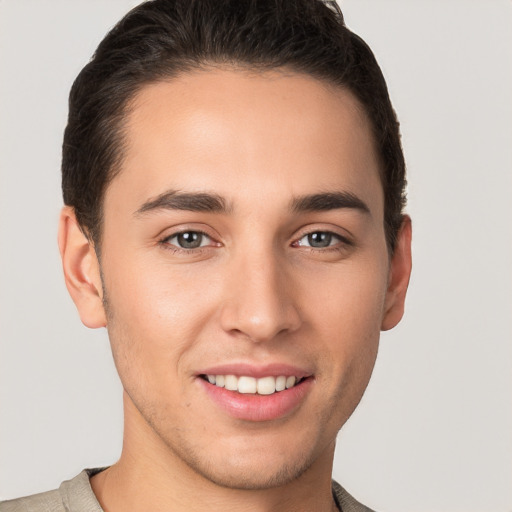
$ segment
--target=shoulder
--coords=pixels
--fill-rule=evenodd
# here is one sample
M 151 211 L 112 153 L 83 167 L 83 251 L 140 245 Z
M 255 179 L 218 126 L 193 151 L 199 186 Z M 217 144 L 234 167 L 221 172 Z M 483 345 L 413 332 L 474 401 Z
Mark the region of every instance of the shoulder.
M 103 512 L 91 488 L 89 477 L 101 470 L 97 469 L 95 470 L 85 470 L 71 480 L 64 481 L 58 489 L 29 496 L 11 500 L 0 502 L 0 512 Z
M 333 480 L 332 485 L 333 494 L 336 500 L 337 504 L 342 512 L 374 512 L 373 510 L 367 507 L 359 502 L 353 497 L 339 484 Z
M 21 498 L 0 502 L 0 512 L 62 512 L 66 512 L 61 498 L 59 490 L 53 490 L 51 491 L 45 492 Z

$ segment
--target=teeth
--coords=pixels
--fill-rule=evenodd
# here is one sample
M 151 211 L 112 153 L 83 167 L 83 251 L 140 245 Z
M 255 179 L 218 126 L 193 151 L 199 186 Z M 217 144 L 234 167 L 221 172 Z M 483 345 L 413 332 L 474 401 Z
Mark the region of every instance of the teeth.
M 236 376 L 232 375 L 228 375 L 226 376 L 225 377 L 225 383 L 224 387 L 229 390 L 233 391 L 237 391 L 238 387 L 238 380 Z
M 291 377 L 287 377 L 286 382 L 286 387 L 287 389 L 292 387 L 294 386 L 296 382 L 296 378 L 293 376 L 289 376 Z
M 247 393 L 256 393 L 258 384 L 256 378 L 245 376 L 243 376 L 238 379 L 238 392 L 246 394 Z
M 299 380 L 294 376 L 279 376 L 277 377 L 269 376 L 257 379 L 253 377 L 245 376 L 238 377 L 234 375 L 207 375 L 207 380 L 218 387 L 224 387 L 229 390 L 238 392 L 244 394 L 253 394 L 268 395 L 294 387 Z
M 258 394 L 263 395 L 269 395 L 275 393 L 276 389 L 276 379 L 271 376 L 267 377 L 261 378 L 257 380 L 257 388 Z
M 278 376 L 276 380 L 276 391 L 283 391 L 286 387 L 286 380 L 287 380 L 285 376 Z

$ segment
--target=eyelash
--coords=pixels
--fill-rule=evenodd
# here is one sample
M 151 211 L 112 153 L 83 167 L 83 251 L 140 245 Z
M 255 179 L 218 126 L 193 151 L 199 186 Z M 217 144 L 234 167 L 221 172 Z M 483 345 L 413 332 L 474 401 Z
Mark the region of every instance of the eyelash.
M 318 252 L 318 251 L 325 252 L 335 251 L 339 252 L 348 247 L 352 247 L 354 244 L 351 240 L 335 232 L 327 230 L 314 230 L 305 233 L 292 244 L 292 246 L 297 247 L 301 247 L 308 250 Z M 310 245 L 303 245 L 299 242 L 305 238 L 308 238 L 316 234 L 326 235 L 338 241 L 334 244 L 323 247 L 314 247 Z
M 176 232 L 161 239 L 159 243 L 163 248 L 177 254 L 199 254 L 209 247 L 220 246 L 220 243 L 216 242 L 209 234 L 204 231 L 196 229 L 189 229 Z M 297 247 L 314 252 L 340 252 L 345 249 L 354 246 L 353 242 L 347 238 L 335 232 L 327 230 L 314 230 L 304 233 L 291 244 L 292 247 Z M 210 244 L 193 248 L 184 248 L 170 243 L 170 240 L 185 234 L 193 234 L 210 239 Z M 316 234 L 327 235 L 337 240 L 337 243 L 323 247 L 314 247 L 310 245 L 306 245 L 300 244 L 300 240 Z
M 188 248 L 180 247 L 176 245 L 170 243 L 170 239 L 171 240 L 181 235 L 187 234 L 193 234 L 200 235 L 209 239 L 214 242 L 214 240 L 209 234 L 204 231 L 196 229 L 190 229 L 186 230 L 183 230 L 164 237 L 158 243 L 166 250 L 168 250 L 174 253 L 185 254 L 190 254 L 192 253 L 197 254 L 212 246 L 213 245 L 200 246 L 196 248 Z

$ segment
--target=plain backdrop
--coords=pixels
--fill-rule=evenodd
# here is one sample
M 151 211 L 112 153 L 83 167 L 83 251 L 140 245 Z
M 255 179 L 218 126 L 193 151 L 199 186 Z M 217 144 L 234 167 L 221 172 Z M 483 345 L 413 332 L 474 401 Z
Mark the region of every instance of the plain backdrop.
M 395 330 L 384 334 L 374 376 L 360 407 L 340 433 L 333 476 L 361 501 L 382 512 L 511 512 L 512 504 L 512 3 L 508 0 L 340 0 L 348 25 L 370 44 L 382 66 L 401 123 L 409 176 L 409 210 L 414 222 L 414 267 L 405 319 Z M 122 433 L 121 393 L 104 330 L 90 331 L 81 324 L 63 283 L 56 241 L 57 220 L 60 207 L 60 149 L 67 111 L 67 95 L 72 82 L 107 30 L 137 1 L 129 0 L 0 0 L 0 498 L 9 498 L 54 488 L 84 468 L 112 464 L 120 453 Z

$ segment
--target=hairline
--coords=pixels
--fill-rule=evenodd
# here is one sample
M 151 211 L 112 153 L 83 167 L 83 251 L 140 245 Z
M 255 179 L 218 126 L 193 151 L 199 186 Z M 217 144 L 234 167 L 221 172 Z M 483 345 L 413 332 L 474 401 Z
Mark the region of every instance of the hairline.
M 350 95 L 357 113 L 367 122 L 370 129 L 372 144 L 378 167 L 381 189 L 383 193 L 384 223 L 383 227 L 387 243 L 389 255 L 393 253 L 394 249 L 388 241 L 388 228 L 386 224 L 386 196 L 383 158 L 377 146 L 377 139 L 376 128 L 365 106 L 351 86 L 344 83 L 338 82 L 327 76 L 288 63 L 283 65 L 275 65 L 268 62 L 252 62 L 230 59 L 223 60 L 209 59 L 194 60 L 185 58 L 172 66 L 155 73 L 151 76 L 142 77 L 126 97 L 118 110 L 111 118 L 119 117 L 114 123 L 117 131 L 114 162 L 106 172 L 106 177 L 98 199 L 97 216 L 97 226 L 93 232 L 89 232 L 86 226 L 79 223 L 83 233 L 93 245 L 99 260 L 100 259 L 104 221 L 104 204 L 108 188 L 111 183 L 122 170 L 128 144 L 127 131 L 130 115 L 138 107 L 137 100 L 146 88 L 163 83 L 168 83 L 187 75 L 192 75 L 214 71 L 230 71 L 244 73 L 250 76 L 259 77 L 266 73 L 275 73 L 284 76 L 301 76 L 314 79 L 329 92 L 344 91 Z

